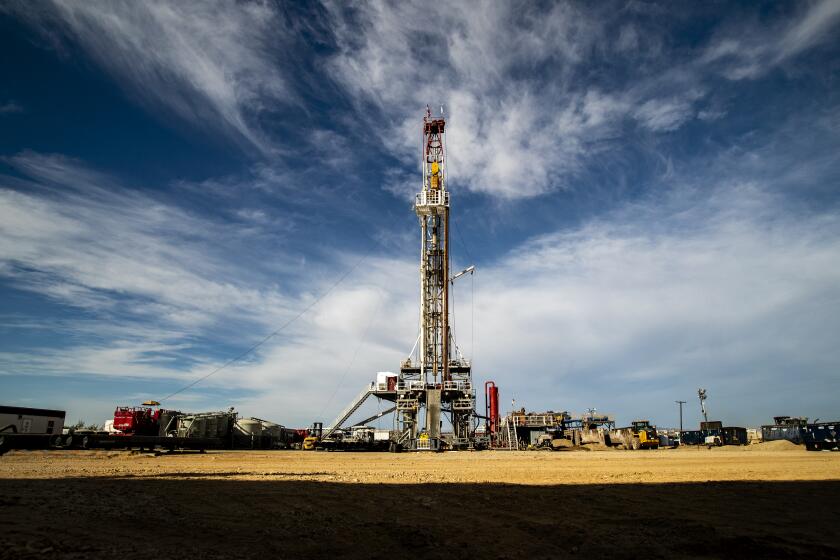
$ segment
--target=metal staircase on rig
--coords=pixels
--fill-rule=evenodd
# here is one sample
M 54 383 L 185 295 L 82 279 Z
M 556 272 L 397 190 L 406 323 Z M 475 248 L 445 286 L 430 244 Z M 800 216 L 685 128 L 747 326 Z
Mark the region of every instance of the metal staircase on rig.
M 372 393 L 373 389 L 369 386 L 366 386 L 359 394 L 339 415 L 325 430 L 322 439 L 327 439 L 337 430 L 341 427 L 346 420 L 363 404 Z
M 509 450 L 519 450 L 519 444 L 516 432 L 516 429 L 513 421 L 513 417 L 509 416 L 506 423 L 507 433 L 507 440 Z

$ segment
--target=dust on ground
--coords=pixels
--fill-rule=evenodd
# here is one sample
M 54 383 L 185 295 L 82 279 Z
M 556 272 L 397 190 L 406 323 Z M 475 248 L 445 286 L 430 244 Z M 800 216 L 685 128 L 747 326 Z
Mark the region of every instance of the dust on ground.
M 728 556 L 840 558 L 840 545 L 834 536 L 840 492 L 840 453 L 808 452 L 785 441 L 751 446 L 624 451 L 493 452 L 421 454 L 238 451 L 157 455 L 101 451 L 11 452 L 0 458 L 0 558 L 320 558 L 333 554 L 345 558 L 548 558 L 585 556 L 623 558 L 724 557 Z

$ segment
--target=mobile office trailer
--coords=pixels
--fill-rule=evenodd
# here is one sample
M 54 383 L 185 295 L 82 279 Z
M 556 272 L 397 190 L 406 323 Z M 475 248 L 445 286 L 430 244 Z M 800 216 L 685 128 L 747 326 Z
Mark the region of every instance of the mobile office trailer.
M 10 406 L 0 406 L 0 431 L 6 432 L 10 431 L 22 434 L 40 434 L 45 435 L 60 434 L 63 429 L 66 411 Z M 9 428 L 14 425 L 14 429 Z
M 0 406 L 0 454 L 10 449 L 40 449 L 47 448 L 59 441 L 62 432 L 66 415 L 65 411 L 11 406 Z

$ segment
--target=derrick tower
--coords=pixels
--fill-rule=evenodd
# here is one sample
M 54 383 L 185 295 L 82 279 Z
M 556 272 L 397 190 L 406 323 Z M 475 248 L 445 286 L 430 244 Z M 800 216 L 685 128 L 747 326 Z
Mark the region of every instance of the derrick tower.
M 397 426 L 399 433 L 398 443 L 409 449 L 438 449 L 441 437 L 441 415 L 447 415 L 453 427 L 452 447 L 467 447 L 473 438 L 472 421 L 475 397 L 472 385 L 471 364 L 458 353 L 449 325 L 449 288 L 450 284 L 449 251 L 450 199 L 447 187 L 445 141 L 445 118 L 433 116 L 428 106 L 423 123 L 422 168 L 422 189 L 416 194 L 414 208 L 419 220 L 421 235 L 420 268 L 420 308 L 419 335 L 414 362 L 411 356 L 401 364 L 397 390 Z M 425 418 L 420 414 L 425 409 Z

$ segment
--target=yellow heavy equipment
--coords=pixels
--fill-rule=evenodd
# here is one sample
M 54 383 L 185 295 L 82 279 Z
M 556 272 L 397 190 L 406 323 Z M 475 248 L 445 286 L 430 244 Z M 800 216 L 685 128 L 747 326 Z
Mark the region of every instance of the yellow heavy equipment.
M 631 423 L 631 428 L 633 432 L 634 436 L 638 440 L 640 448 L 644 448 L 657 449 L 659 446 L 659 437 L 655 426 L 652 426 L 648 420 L 636 420 Z
M 315 451 L 317 445 L 321 440 L 323 433 L 323 424 L 320 422 L 315 422 L 312 427 L 308 431 L 308 436 L 304 438 L 301 448 L 305 450 Z
M 613 446 L 621 446 L 625 449 L 630 449 L 635 450 L 643 448 L 650 449 L 657 449 L 659 446 L 659 440 L 656 428 L 650 424 L 648 420 L 634 420 L 629 427 L 613 429 L 608 432 L 608 437 L 605 438 L 605 444 Z

